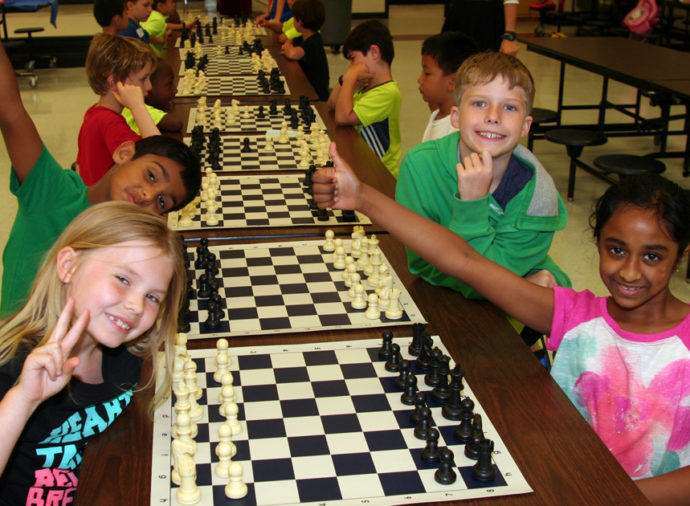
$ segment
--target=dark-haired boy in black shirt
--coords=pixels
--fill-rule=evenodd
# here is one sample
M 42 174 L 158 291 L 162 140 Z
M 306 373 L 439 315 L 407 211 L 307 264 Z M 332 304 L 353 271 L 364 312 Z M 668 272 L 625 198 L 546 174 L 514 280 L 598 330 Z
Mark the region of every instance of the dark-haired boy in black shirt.
M 296 0 L 292 5 L 292 11 L 295 29 L 300 32 L 302 36 L 285 42 L 280 51 L 286 58 L 298 61 L 307 78 L 314 88 L 320 100 L 328 100 L 329 72 L 328 63 L 324 49 L 322 36 L 318 32 L 325 20 L 325 9 L 320 0 Z

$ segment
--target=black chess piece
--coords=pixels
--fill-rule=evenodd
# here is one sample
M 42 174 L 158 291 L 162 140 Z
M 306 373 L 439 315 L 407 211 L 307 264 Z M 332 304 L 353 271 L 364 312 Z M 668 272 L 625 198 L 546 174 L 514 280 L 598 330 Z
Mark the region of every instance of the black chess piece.
M 204 323 L 208 328 L 213 329 L 217 328 L 220 324 L 221 317 L 222 311 L 217 307 L 215 303 L 209 301 L 207 308 L 207 318 Z
M 413 374 L 408 374 L 405 381 L 403 394 L 401 396 L 401 401 L 404 405 L 408 405 L 410 406 L 415 404 L 416 394 L 418 393 L 417 380 L 416 376 Z M 418 414 L 421 416 L 421 413 Z M 426 402 L 426 396 L 425 399 Z
M 286 116 L 290 116 L 292 113 L 292 108 L 290 99 L 289 98 L 285 100 L 283 110 L 283 114 Z
M 178 315 L 178 332 L 185 333 L 189 332 L 191 328 L 189 321 L 190 313 L 189 308 L 187 303 L 181 309 Z
M 431 351 L 431 363 L 429 373 L 425 374 L 424 380 L 425 384 L 429 386 L 435 386 L 439 383 L 440 373 L 441 358 L 443 354 L 439 347 L 434 347 Z
M 496 470 L 492 463 L 492 458 L 491 456 L 493 451 L 494 445 L 493 441 L 485 438 L 480 443 L 479 457 L 477 463 L 472 468 L 472 475 L 475 480 L 486 483 L 493 481 L 496 476 Z
M 432 419 L 431 421 L 432 415 L 431 410 L 427 407 L 423 407 L 420 411 L 420 417 L 417 425 L 414 430 L 414 435 L 417 439 L 426 440 L 428 432 L 431 427 Z
M 211 289 L 206 274 L 201 274 L 197 280 L 197 296 L 200 298 L 206 298 L 210 295 Z
M 417 425 L 421 417 L 421 410 L 425 407 L 427 407 L 427 397 L 425 391 L 417 391 L 414 396 L 414 403 L 415 409 L 410 415 L 410 420 L 413 424 Z
M 423 340 L 425 332 L 425 323 L 413 323 L 413 337 L 410 345 L 408 348 L 408 353 L 413 356 L 418 356 L 421 352 Z
M 317 221 L 328 221 L 329 219 L 329 214 L 327 209 L 323 208 L 319 208 L 317 211 Z
M 450 393 L 442 408 L 442 414 L 446 419 L 453 420 L 459 420 L 461 416 L 461 404 L 462 400 L 461 393 L 464 387 L 463 384 L 463 372 L 459 364 L 457 364 L 450 372 L 451 380 L 449 386 Z
M 470 440 L 472 432 L 472 426 L 474 403 L 470 398 L 466 398 L 461 401 L 460 414 L 461 423 L 456 427 L 453 434 L 455 439 L 460 442 L 466 443 Z
M 259 119 L 261 119 L 265 118 L 264 106 L 263 105 L 259 105 L 257 112 L 257 116 L 255 116 Z
M 398 388 L 402 390 L 404 389 L 406 383 L 405 382 L 406 378 L 409 376 L 411 368 L 411 363 L 407 359 L 403 359 L 400 364 L 400 369 L 398 378 L 396 378 L 395 383 Z
M 420 352 L 416 359 L 416 364 L 419 369 L 423 371 L 428 371 L 431 367 L 432 360 L 431 353 L 431 348 L 433 344 L 433 341 L 431 337 L 425 334 L 423 337 L 422 347 Z
M 428 430 L 426 439 L 427 443 L 421 454 L 421 459 L 426 462 L 431 463 L 439 461 L 440 453 L 438 446 L 438 442 L 440 435 L 439 431 L 433 427 Z
M 243 145 L 241 151 L 243 153 L 247 153 L 252 152 L 252 150 L 250 146 L 250 141 L 248 137 L 244 137 L 242 143 L 243 141 Z
M 439 372 L 438 383 L 432 390 L 431 394 L 433 398 L 440 402 L 445 402 L 450 396 L 451 392 L 448 381 L 450 369 L 449 365 L 450 357 L 444 354 L 439 361 Z
M 209 280 L 216 277 L 219 271 L 219 269 L 216 260 L 216 254 L 209 252 L 206 257 L 206 260 L 204 266 L 205 272 Z
M 480 414 L 474 414 L 472 425 L 472 432 L 470 440 L 466 443 L 464 452 L 466 457 L 475 460 L 479 459 L 480 448 L 480 444 L 484 437 L 482 423 L 482 419 Z
M 342 210 L 341 217 L 343 218 L 341 218 L 343 222 L 356 222 L 357 218 L 356 214 L 354 210 Z
M 439 461 L 439 469 L 435 472 L 434 477 L 437 482 L 446 485 L 453 484 L 456 480 L 457 476 L 453 468 L 455 466 L 453 453 L 450 449 L 446 448 L 440 452 Z
M 387 360 L 390 356 L 392 352 L 392 345 L 393 335 L 391 331 L 386 330 L 382 334 L 382 344 L 381 348 L 379 348 L 378 352 L 378 356 L 380 360 Z
M 226 44 L 224 54 L 227 55 L 231 54 L 230 53 L 230 47 L 231 46 L 227 45 Z
M 225 299 L 220 295 L 218 291 L 211 293 L 209 300 L 214 302 L 218 308 L 225 308 L 226 304 Z
M 277 100 L 273 99 L 275 100 L 271 100 L 269 108 L 269 113 L 272 117 L 273 116 L 278 114 L 277 104 Z
M 392 372 L 398 372 L 400 368 L 400 363 L 402 359 L 399 346 L 396 342 L 391 345 L 391 350 L 392 352 L 386 363 L 384 367 L 387 371 Z

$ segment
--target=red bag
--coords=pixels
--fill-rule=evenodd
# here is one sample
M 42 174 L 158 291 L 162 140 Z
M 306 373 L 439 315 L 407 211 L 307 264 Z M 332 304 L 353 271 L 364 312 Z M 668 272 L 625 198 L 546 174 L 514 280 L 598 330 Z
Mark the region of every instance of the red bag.
M 654 27 L 658 21 L 658 7 L 655 0 L 640 0 L 636 6 L 624 17 L 622 24 L 628 28 L 632 32 L 641 35 L 648 35 L 652 33 Z

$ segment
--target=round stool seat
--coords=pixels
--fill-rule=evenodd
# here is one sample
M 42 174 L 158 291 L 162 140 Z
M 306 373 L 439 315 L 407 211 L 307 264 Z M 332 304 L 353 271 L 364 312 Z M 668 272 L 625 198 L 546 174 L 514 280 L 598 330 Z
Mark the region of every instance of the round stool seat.
M 607 142 L 606 136 L 597 131 L 581 129 L 567 128 L 560 128 L 546 131 L 544 134 L 545 138 L 550 141 L 568 146 L 579 147 L 599 145 L 603 144 Z
M 660 174 L 665 171 L 665 164 L 658 160 L 653 158 L 642 156 L 623 154 L 612 154 L 610 155 L 603 155 L 595 158 L 593 164 L 606 173 L 616 173 L 623 177 L 648 173 Z
M 532 125 L 538 125 L 542 123 L 550 123 L 558 121 L 559 117 L 558 112 L 553 110 L 541 108 L 533 108 L 530 114 L 533 118 Z
M 44 28 L 40 27 L 28 27 L 24 28 L 21 28 L 13 30 L 15 34 L 29 34 L 29 36 L 34 33 L 36 33 L 44 31 Z

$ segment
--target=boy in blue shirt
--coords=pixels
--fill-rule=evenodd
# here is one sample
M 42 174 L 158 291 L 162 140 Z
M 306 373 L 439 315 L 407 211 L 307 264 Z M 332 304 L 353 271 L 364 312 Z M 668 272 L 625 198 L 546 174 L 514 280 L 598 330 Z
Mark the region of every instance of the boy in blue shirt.
M 377 20 L 370 20 L 359 25 L 350 32 L 344 41 L 343 53 L 351 62 L 349 68 L 334 87 L 328 99 L 328 106 L 335 111 L 335 120 L 337 125 L 351 125 L 355 127 L 393 176 L 397 177 L 401 146 L 399 117 L 401 104 L 401 95 L 397 82 L 393 80 L 390 67 L 394 56 L 393 42 L 389 30 Z
M 152 10 L 152 0 L 126 0 L 127 14 L 129 19 L 127 28 L 123 31 L 118 33 L 118 35 L 136 38 L 147 44 L 150 44 L 149 33 L 142 27 L 140 23 L 147 20 Z

